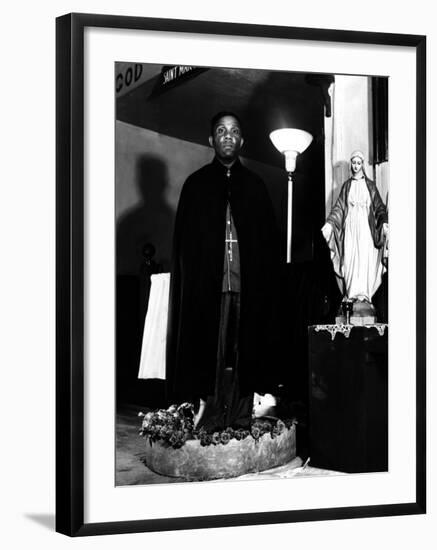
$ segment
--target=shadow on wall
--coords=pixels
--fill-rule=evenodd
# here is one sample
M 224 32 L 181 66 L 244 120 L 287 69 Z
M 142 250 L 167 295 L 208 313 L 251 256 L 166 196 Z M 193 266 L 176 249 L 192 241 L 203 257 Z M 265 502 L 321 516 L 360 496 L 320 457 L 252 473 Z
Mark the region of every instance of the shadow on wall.
M 327 204 L 330 205 L 329 212 L 337 199 L 341 189 L 343 185 L 351 175 L 350 170 L 350 163 L 345 161 L 340 161 L 335 164 L 333 170 L 333 184 L 330 191 L 329 195 L 327 199 Z
M 170 266 L 171 244 L 175 213 L 166 201 L 166 192 L 169 186 L 167 166 L 163 159 L 150 155 L 141 155 L 137 161 L 136 174 L 136 185 L 139 192 L 140 200 L 137 205 L 130 209 L 117 223 L 117 274 L 125 274 L 138 275 L 143 261 L 142 251 L 145 244 L 150 243 L 156 247 L 156 260 L 162 264 L 164 271 L 168 271 Z
M 167 165 L 160 157 L 144 155 L 138 159 L 136 173 L 136 183 L 140 199 L 137 204 L 121 217 L 117 225 L 117 277 L 116 282 L 117 310 L 116 317 L 117 399 L 129 402 L 153 402 L 150 397 L 151 386 L 137 379 L 140 357 L 143 327 L 146 308 L 143 302 L 147 301 L 150 287 L 150 280 L 141 280 L 141 274 L 145 277 L 144 265 L 145 261 L 143 254 L 145 244 L 152 243 L 156 249 L 156 258 L 164 270 L 169 270 L 171 249 L 171 243 L 175 214 L 166 201 L 166 192 L 169 186 Z M 152 397 L 157 394 L 157 388 L 152 388 Z

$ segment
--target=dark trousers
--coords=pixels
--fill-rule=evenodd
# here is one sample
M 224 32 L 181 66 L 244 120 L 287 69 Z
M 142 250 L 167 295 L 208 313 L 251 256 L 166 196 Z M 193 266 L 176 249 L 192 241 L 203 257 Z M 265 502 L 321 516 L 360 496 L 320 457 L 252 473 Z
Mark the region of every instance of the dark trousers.
M 253 404 L 253 394 L 246 396 L 240 396 L 238 377 L 238 363 L 239 357 L 238 350 L 240 315 L 240 292 L 222 292 L 221 313 L 218 343 L 215 392 L 213 396 L 207 396 L 205 410 L 198 427 L 203 427 L 209 432 L 223 429 L 229 426 L 236 428 L 249 428 L 251 419 Z

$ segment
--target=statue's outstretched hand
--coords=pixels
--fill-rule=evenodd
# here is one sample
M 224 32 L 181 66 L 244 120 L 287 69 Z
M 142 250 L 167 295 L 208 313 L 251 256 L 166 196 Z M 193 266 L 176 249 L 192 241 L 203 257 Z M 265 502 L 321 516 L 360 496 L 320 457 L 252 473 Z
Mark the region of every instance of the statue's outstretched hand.
M 384 223 L 382 227 L 383 235 L 384 237 L 385 245 L 388 249 L 389 239 L 389 228 L 388 223 Z
M 323 235 L 326 241 L 329 241 L 331 237 L 333 229 L 333 228 L 331 224 L 327 222 L 321 229 Z

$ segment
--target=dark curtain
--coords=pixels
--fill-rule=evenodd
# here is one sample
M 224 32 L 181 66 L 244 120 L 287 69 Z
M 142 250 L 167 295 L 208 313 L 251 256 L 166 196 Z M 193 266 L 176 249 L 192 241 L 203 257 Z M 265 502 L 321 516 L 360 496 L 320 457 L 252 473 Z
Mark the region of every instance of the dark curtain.
M 372 77 L 372 101 L 373 107 L 372 111 L 373 123 L 373 163 L 377 164 L 388 161 L 388 77 Z

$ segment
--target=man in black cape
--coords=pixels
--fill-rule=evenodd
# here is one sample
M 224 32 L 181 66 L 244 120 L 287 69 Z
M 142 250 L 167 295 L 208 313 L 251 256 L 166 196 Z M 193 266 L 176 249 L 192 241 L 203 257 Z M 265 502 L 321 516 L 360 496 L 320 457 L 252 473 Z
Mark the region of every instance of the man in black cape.
M 212 118 L 209 142 L 216 152 L 213 161 L 188 177 L 181 191 L 175 222 L 171 275 L 167 348 L 167 375 L 169 397 L 173 401 L 191 401 L 198 407 L 194 422 L 208 431 L 228 427 L 248 427 L 252 416 L 253 392 L 274 393 L 278 383 L 278 319 L 279 243 L 272 205 L 263 181 L 241 163 L 238 154 L 244 142 L 239 118 L 231 112 L 220 112 Z

